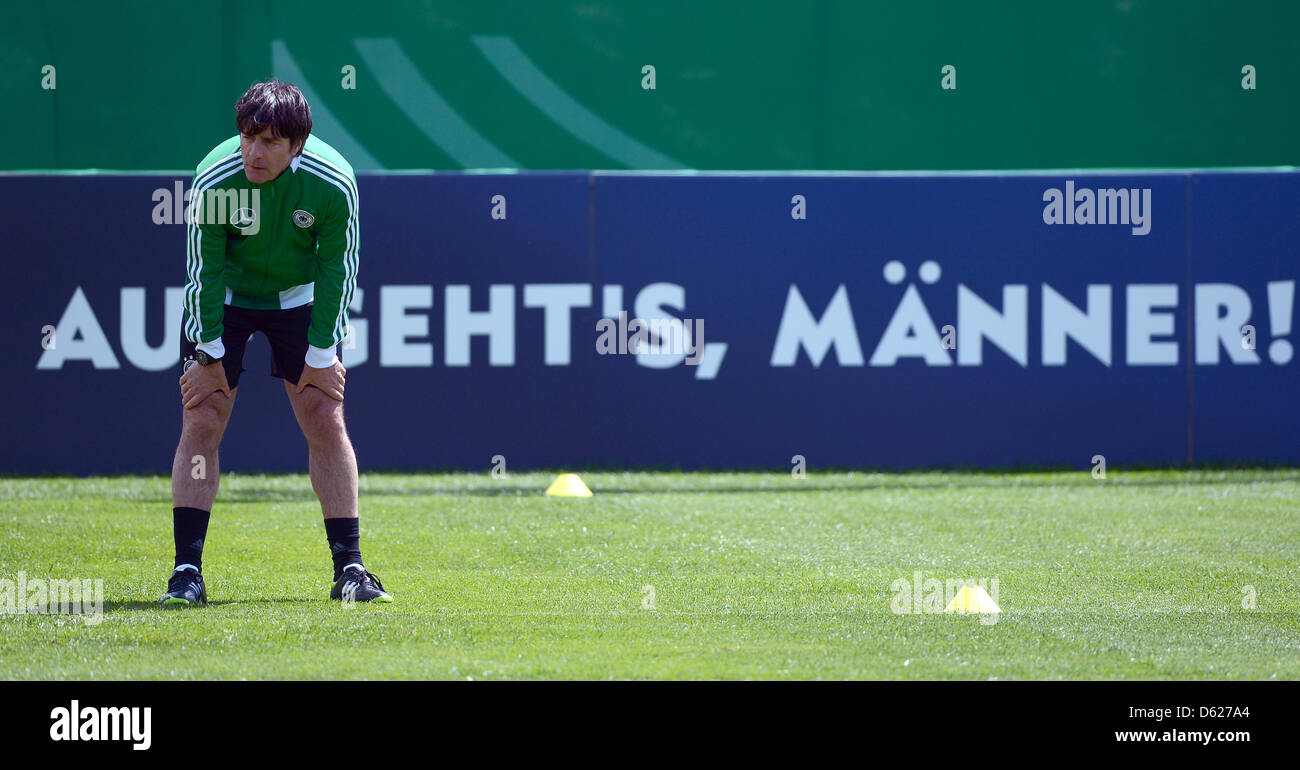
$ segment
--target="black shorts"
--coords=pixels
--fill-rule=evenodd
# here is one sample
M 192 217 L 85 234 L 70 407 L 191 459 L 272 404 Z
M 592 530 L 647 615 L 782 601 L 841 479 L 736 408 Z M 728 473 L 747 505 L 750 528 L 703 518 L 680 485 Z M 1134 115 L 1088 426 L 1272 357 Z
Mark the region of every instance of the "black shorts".
M 256 332 L 262 332 L 269 342 L 271 349 L 270 375 L 297 384 L 305 365 L 305 357 L 309 347 L 308 336 L 312 313 L 312 303 L 300 307 L 282 310 L 254 310 L 225 305 L 222 338 L 225 348 L 222 364 L 230 389 L 236 388 L 244 368 L 243 359 L 247 343 Z M 196 345 L 181 334 L 181 370 L 183 374 L 188 361 L 195 357 Z M 341 358 L 342 345 L 335 350 Z

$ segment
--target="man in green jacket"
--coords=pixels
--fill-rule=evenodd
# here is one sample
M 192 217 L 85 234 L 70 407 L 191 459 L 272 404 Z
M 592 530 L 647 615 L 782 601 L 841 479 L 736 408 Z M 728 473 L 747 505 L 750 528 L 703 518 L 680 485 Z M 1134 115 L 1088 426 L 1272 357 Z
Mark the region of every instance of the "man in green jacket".
M 333 600 L 392 602 L 377 578 L 363 567 L 359 546 L 357 461 L 343 419 L 345 370 L 339 358 L 357 275 L 359 239 L 357 184 L 352 169 L 337 151 L 311 134 L 310 108 L 298 87 L 274 80 L 252 85 L 235 106 L 238 135 L 219 144 L 197 167 L 189 205 L 186 284 L 181 344 L 183 427 L 172 470 L 175 566 L 161 605 L 184 606 L 206 603 L 207 594 L 201 571 L 202 550 L 219 479 L 218 451 L 237 393 L 245 346 L 254 333 L 263 332 L 271 346 L 271 375 L 282 379 L 292 408 L 309 446 L 309 474 L 320 504 L 334 565 Z

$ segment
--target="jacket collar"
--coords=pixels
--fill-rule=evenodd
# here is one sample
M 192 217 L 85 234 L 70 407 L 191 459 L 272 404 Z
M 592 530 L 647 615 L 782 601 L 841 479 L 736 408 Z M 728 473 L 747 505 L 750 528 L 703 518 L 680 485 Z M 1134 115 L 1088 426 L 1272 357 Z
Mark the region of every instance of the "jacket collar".
M 301 162 L 301 155 L 294 157 L 291 161 L 288 168 L 273 180 L 263 183 L 249 183 L 256 187 L 262 189 L 273 188 L 277 188 L 288 183 L 293 178 L 297 171 Z

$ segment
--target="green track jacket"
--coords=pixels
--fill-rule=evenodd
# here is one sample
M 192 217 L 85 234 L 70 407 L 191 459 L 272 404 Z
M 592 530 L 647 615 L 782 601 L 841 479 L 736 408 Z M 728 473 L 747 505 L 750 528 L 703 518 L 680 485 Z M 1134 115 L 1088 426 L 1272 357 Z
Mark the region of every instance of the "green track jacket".
M 359 247 L 358 198 L 354 171 L 336 150 L 314 136 L 308 136 L 303 151 L 278 178 L 260 185 L 246 179 L 238 134 L 216 146 L 197 167 L 190 200 L 187 233 L 187 278 L 182 329 L 185 337 L 216 358 L 224 354 L 223 334 L 224 305 L 254 309 L 287 309 L 313 302 L 306 363 L 318 368 L 333 363 L 334 350 L 347 334 L 348 310 L 355 289 Z

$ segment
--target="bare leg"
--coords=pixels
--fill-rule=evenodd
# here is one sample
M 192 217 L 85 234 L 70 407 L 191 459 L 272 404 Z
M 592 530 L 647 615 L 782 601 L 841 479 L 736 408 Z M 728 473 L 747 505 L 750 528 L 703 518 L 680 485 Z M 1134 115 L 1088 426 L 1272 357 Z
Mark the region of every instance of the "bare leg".
M 285 387 L 295 415 L 309 446 L 309 472 L 313 488 L 321 504 L 324 518 L 358 518 L 358 471 L 354 450 L 344 424 L 342 402 L 333 399 L 315 387 L 308 387 L 301 393 L 295 393 L 295 386 L 286 381 Z
M 220 392 L 215 392 L 193 409 L 183 409 L 183 423 L 181 436 L 174 458 L 172 472 L 172 485 L 173 505 L 177 507 L 191 507 L 210 512 L 218 490 L 219 476 L 218 449 L 233 410 L 236 387 L 229 397 Z

